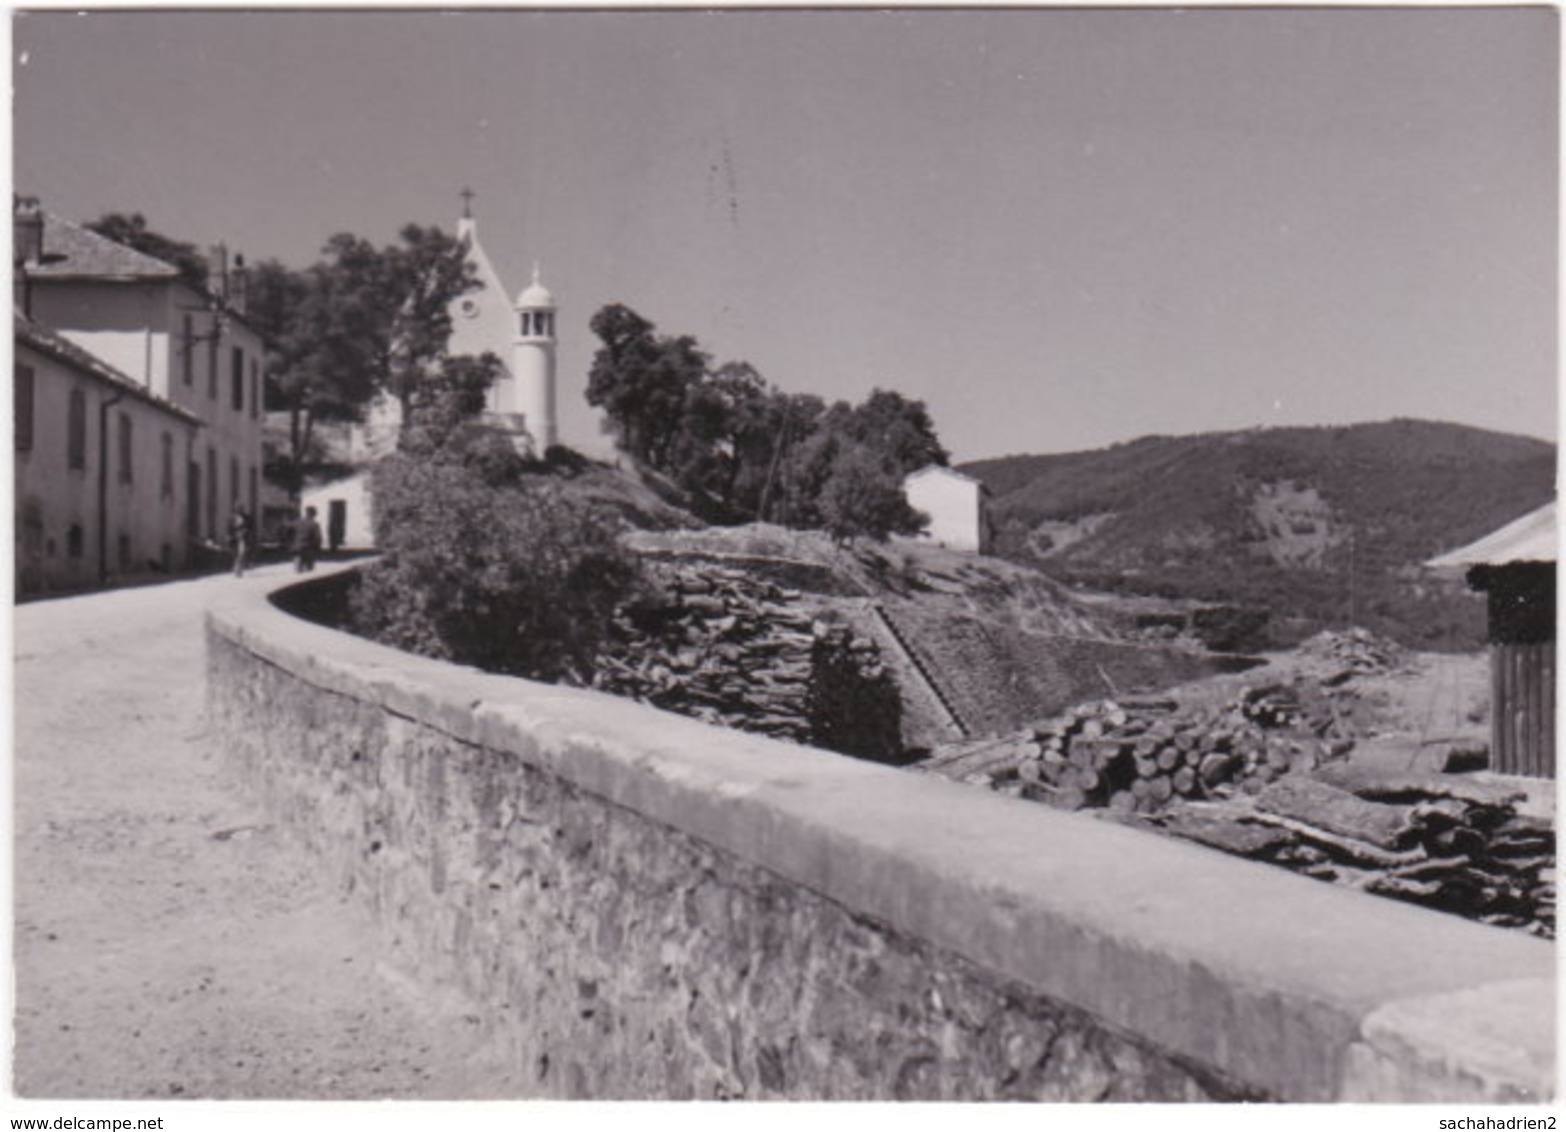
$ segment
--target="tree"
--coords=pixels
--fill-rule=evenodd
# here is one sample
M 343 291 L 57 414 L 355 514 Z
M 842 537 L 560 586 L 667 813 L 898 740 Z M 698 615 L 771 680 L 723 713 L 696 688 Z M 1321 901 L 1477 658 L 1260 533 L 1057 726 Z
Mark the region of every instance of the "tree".
M 452 329 L 448 309 L 453 300 L 480 286 L 462 243 L 438 229 L 409 224 L 399 232 L 401 243 L 379 249 L 352 234 L 337 234 L 325 245 L 325 260 L 315 268 L 318 304 L 319 360 L 339 386 L 365 388 L 398 399 L 407 421 L 414 389 L 439 365 Z
M 140 213 L 108 213 L 85 225 L 87 229 L 115 242 L 156 258 L 178 269 L 183 280 L 198 291 L 205 291 L 208 278 L 208 263 L 196 246 L 190 243 L 175 240 L 149 228 L 145 217 Z
M 905 398 L 899 393 L 876 388 L 862 404 L 854 408 L 844 424 L 845 431 L 858 443 L 870 446 L 885 456 L 892 466 L 904 475 L 933 464 L 946 465 L 950 457 L 941 445 L 924 402 Z
M 681 446 L 681 426 L 686 412 L 688 391 L 702 381 L 709 360 L 690 336 L 671 337 L 655 335 L 655 325 L 622 304 L 610 304 L 594 314 L 589 326 L 603 343 L 595 355 L 589 374 L 587 398 L 590 405 L 604 409 L 621 447 L 632 456 L 660 471 L 673 472 L 673 455 Z
M 949 462 L 925 404 L 878 388 L 858 407 L 841 400 L 829 408 L 817 397 L 787 394 L 773 388 L 746 362 L 729 362 L 713 371 L 693 338 L 660 336 L 651 322 L 619 303 L 602 308 L 589 324 L 602 343 L 592 362 L 587 401 L 604 410 L 623 451 L 671 477 L 683 488 L 719 505 L 718 513 L 739 521 L 761 519 L 801 528 L 828 527 L 840 538 L 863 534 L 882 539 L 892 532 L 917 530 L 921 521 L 902 501 L 902 478 L 921 467 Z
M 409 224 L 400 231 L 401 246 L 391 246 L 382 253 L 386 259 L 385 277 L 391 286 L 380 298 L 391 307 L 391 364 L 382 386 L 403 403 L 405 421 L 414 392 L 444 358 L 452 328 L 449 306 L 462 295 L 482 287 L 472 263 L 467 258 L 466 245 L 437 228 Z
M 473 421 L 484 409 L 487 391 L 502 372 L 502 363 L 494 354 L 486 352 L 478 357 L 462 355 L 444 358 L 436 374 L 422 382 L 414 391 L 410 399 L 410 416 L 399 442 L 404 451 L 435 450 L 455 442 L 455 434 Z
M 884 542 L 892 533 L 913 534 L 923 528 L 928 519 L 909 505 L 902 487 L 902 475 L 887 460 L 864 445 L 848 442 L 838 446 L 819 494 L 817 504 L 822 526 L 838 542 L 861 536 Z
M 269 403 L 290 413 L 290 452 L 282 471 L 282 482 L 292 494 L 300 490 L 313 450 L 313 430 L 317 421 L 357 421 L 378 394 L 394 397 L 402 404 L 404 424 L 412 419 L 416 390 L 476 375 L 476 370 L 449 371 L 445 352 L 451 329 L 449 303 L 478 285 L 461 244 L 437 229 L 408 225 L 400 233 L 400 243 L 381 248 L 351 233 L 334 235 L 323 248 L 323 258 L 305 271 L 295 271 L 266 260 L 252 271 L 247 314 L 269 341 Z
M 325 312 L 314 271 L 295 271 L 272 259 L 256 265 L 250 277 L 246 316 L 267 341 L 267 406 L 289 414 L 289 448 L 271 474 L 294 498 L 303 486 L 306 470 L 315 459 L 314 426 L 320 420 L 353 420 L 372 391 L 343 384 L 340 373 L 321 364 Z

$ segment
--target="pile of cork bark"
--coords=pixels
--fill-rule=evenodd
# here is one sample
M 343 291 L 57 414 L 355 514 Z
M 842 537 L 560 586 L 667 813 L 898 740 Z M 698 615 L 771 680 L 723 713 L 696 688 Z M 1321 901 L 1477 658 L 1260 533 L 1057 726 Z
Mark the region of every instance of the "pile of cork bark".
M 1285 777 L 1251 794 L 1175 807 L 1151 820 L 1166 832 L 1241 856 L 1278 864 L 1317 878 L 1462 915 L 1486 923 L 1553 937 L 1555 928 L 1555 840 L 1549 820 L 1518 812 L 1521 791 L 1459 775 L 1389 772 L 1335 762 L 1307 775 Z
M 852 665 L 873 677 L 879 674 L 879 653 L 873 642 L 855 636 L 839 623 L 822 622 L 796 591 L 724 566 L 664 567 L 658 594 L 621 611 L 615 625 L 615 643 L 595 660 L 595 687 L 714 723 L 805 743 L 812 737 L 812 676 L 819 650 L 837 647 L 851 658 Z
M 1070 810 L 1104 805 L 1119 812 L 1154 813 L 1178 799 L 1225 797 L 1242 790 L 1254 791 L 1288 773 L 1307 771 L 1351 749 L 1333 698 L 1304 682 L 1247 688 L 1226 708 L 1201 711 L 1181 710 L 1172 699 L 1126 699 L 1094 701 L 1079 705 L 1057 718 L 989 746 L 983 766 L 993 782 L 1017 781 L 1014 793 Z
M 1394 642 L 1380 638 L 1361 627 L 1339 631 L 1323 631 L 1299 646 L 1300 654 L 1330 666 L 1334 671 L 1324 679 L 1329 686 L 1343 683 L 1357 676 L 1391 671 L 1404 663 L 1407 654 Z

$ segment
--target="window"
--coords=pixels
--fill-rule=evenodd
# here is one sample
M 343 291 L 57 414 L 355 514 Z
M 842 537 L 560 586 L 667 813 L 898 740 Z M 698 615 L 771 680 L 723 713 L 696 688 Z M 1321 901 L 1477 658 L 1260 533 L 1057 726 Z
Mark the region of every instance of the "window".
M 68 468 L 80 470 L 85 468 L 87 414 L 85 393 L 80 389 L 73 389 L 69 396 L 67 450 Z
M 117 554 L 120 571 L 129 572 L 132 565 L 132 546 L 130 536 L 125 533 L 119 533 L 117 539 Z
M 208 341 L 208 359 L 209 397 L 215 401 L 219 395 L 219 352 L 220 346 L 217 326 L 214 319 L 214 325 Z
M 252 465 L 249 469 L 248 494 L 248 510 L 253 520 L 258 516 L 258 468 Z
M 181 360 L 183 383 L 188 386 L 193 384 L 194 374 L 194 360 L 195 336 L 193 316 L 189 313 L 183 315 L 182 332 L 182 356 Z
M 231 509 L 240 502 L 240 468 L 237 456 L 231 456 L 230 467 L 230 481 L 231 485 L 230 504 Z
M 253 419 L 259 419 L 262 411 L 262 401 L 259 359 L 251 358 L 251 415 Z
M 197 541 L 200 537 L 201 497 L 201 468 L 192 450 L 186 464 L 187 472 L 186 495 L 186 536 L 191 541 Z
M 17 451 L 27 452 L 33 448 L 34 402 L 34 370 L 30 366 L 16 365 L 14 372 L 14 387 L 15 446 Z
M 79 524 L 74 523 L 68 528 L 67 539 L 67 553 L 72 558 L 79 558 L 83 556 L 84 545 L 83 530 Z
M 132 420 L 128 414 L 122 411 L 118 417 L 119 461 L 119 482 L 124 483 L 131 483 L 133 479 L 132 428 Z
M 236 346 L 232 348 L 231 356 L 232 388 L 232 408 L 236 411 L 242 412 L 244 408 L 244 357 L 242 349 Z
M 165 430 L 161 436 L 161 465 L 160 496 L 164 499 L 172 499 L 174 492 L 174 440 L 172 435 Z
M 218 473 L 217 468 L 217 456 L 214 448 L 209 445 L 206 454 L 207 474 L 206 519 L 209 538 L 216 538 L 217 530 Z

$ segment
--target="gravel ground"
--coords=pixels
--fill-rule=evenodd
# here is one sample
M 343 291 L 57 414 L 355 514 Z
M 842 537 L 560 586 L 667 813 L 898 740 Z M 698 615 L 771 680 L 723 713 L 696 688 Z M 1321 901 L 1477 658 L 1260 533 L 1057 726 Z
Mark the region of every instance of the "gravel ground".
M 14 1091 L 24 1098 L 465 1098 L 517 1096 L 499 1052 L 484 1041 L 469 1004 L 411 985 L 377 959 L 365 915 L 313 872 L 309 856 L 272 827 L 226 775 L 204 732 L 202 608 L 223 586 L 264 586 L 288 567 L 270 565 L 242 581 L 222 576 L 29 604 L 15 610 L 14 907 Z

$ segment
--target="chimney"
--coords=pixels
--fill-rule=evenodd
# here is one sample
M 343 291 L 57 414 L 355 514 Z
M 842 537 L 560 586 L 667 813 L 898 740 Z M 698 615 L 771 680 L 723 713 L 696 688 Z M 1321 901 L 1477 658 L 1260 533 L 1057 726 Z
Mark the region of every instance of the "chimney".
M 210 293 L 224 299 L 228 298 L 228 254 L 226 245 L 219 243 L 208 248 L 208 271 L 207 288 Z
M 229 306 L 239 314 L 245 314 L 248 294 L 248 274 L 243 254 L 235 254 L 229 279 Z
M 42 254 L 44 219 L 38 198 L 17 196 L 14 200 L 13 225 L 13 264 L 18 267 L 39 265 L 42 260 Z

